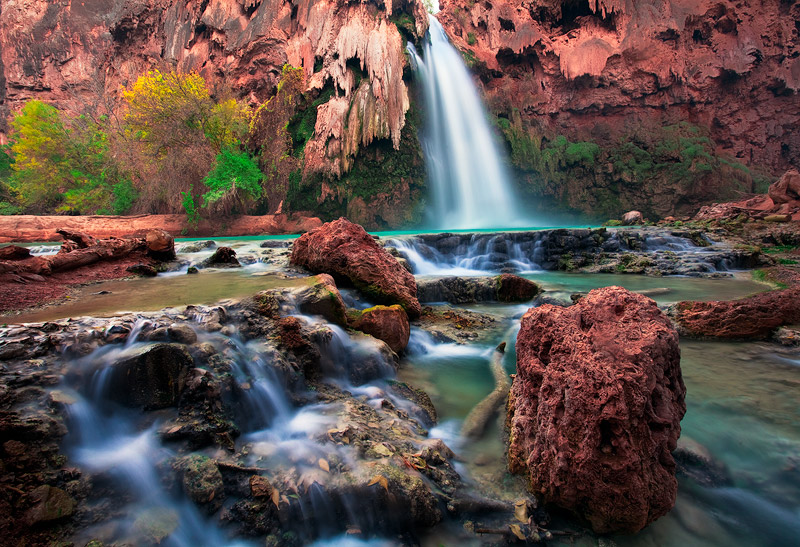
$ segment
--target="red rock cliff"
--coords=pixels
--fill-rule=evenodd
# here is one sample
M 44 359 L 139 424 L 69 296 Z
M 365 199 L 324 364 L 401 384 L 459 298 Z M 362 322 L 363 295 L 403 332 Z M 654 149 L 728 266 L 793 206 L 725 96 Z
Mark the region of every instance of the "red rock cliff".
M 498 117 L 513 151 L 512 160 L 522 171 L 533 172 L 528 181 L 542 194 L 554 196 L 580 210 L 582 200 L 595 211 L 606 205 L 591 193 L 601 194 L 621 212 L 634 207 L 650 214 L 685 213 L 717 195 L 752 190 L 754 177 L 740 167 L 729 169 L 730 162 L 765 167 L 773 176 L 800 162 L 800 96 L 800 52 L 798 46 L 799 2 L 772 0 L 729 1 L 725 0 L 543 0 L 503 1 L 443 0 L 439 20 L 480 76 L 491 112 Z M 557 156 L 558 166 L 529 156 L 531 147 L 562 135 L 572 142 L 597 143 L 600 153 L 588 146 L 573 148 L 573 155 Z M 661 133 L 662 127 L 684 121 L 702 130 L 702 138 L 682 129 L 674 139 L 678 148 L 687 138 L 696 140 L 674 151 L 674 158 L 663 158 L 658 146 L 672 137 Z M 658 172 L 661 165 L 681 164 L 670 178 Z M 727 161 L 695 160 L 699 151 L 710 156 L 721 155 Z M 556 180 L 550 171 L 573 170 L 565 180 Z M 617 146 L 622 138 L 637 148 Z M 681 188 L 679 181 L 701 188 Z M 740 179 L 734 187 L 724 179 Z M 724 173 L 710 176 L 711 167 Z M 639 188 L 643 184 L 662 188 Z
M 72 112 L 113 111 L 121 89 L 153 66 L 173 65 L 183 71 L 198 71 L 212 87 L 221 81 L 254 103 L 261 103 L 274 94 L 285 63 L 305 69 L 308 90 L 322 90 L 326 85 L 335 87 L 334 97 L 319 107 L 314 136 L 306 147 L 304 175 L 319 174 L 334 181 L 352 168 L 357 155 L 376 141 L 385 142 L 390 150 L 399 150 L 409 104 L 408 85 L 402 80 L 407 63 L 404 56 L 405 38 L 401 36 L 400 27 L 412 36 L 422 36 L 428 27 L 427 14 L 418 0 L 120 0 L 109 2 L 94 0 L 19 1 L 5 0 L 0 7 L 0 143 L 7 139 L 8 116 L 33 97 Z M 408 200 L 410 191 L 406 182 L 402 199 Z M 341 202 L 349 196 L 334 196 Z M 356 207 L 366 209 L 361 200 Z

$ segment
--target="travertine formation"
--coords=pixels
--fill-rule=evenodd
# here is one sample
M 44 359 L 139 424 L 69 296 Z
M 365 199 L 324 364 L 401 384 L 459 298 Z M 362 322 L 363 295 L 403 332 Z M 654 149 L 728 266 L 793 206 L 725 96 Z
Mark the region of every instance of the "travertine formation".
M 671 509 L 676 497 L 675 463 L 671 454 L 680 434 L 680 422 L 686 410 L 677 332 L 652 300 L 619 287 L 608 287 L 591 291 L 574 306 L 563 308 L 547 304 L 530 310 L 524 315 L 516 345 L 518 370 L 510 392 L 508 422 L 510 430 L 509 470 L 528 475 L 532 490 L 545 501 L 572 511 L 588 521 L 596 532 L 636 532 Z
M 305 170 L 337 175 L 348 170 L 359 149 L 377 139 L 389 139 L 397 149 L 409 104 L 407 87 L 403 80 L 405 42 L 390 17 L 411 14 L 414 31 L 420 36 L 427 30 L 427 18 L 421 3 L 408 0 L 398 2 L 247 0 L 178 1 L 164 0 L 55 2 L 9 0 L 0 9 L 0 142 L 6 138 L 8 115 L 32 97 L 75 112 L 113 109 L 121 86 L 127 85 L 148 69 L 168 63 L 183 71 L 197 71 L 213 85 L 222 81 L 257 104 L 274 94 L 284 63 L 304 68 L 308 89 L 321 89 L 327 84 L 334 84 L 336 98 L 320 109 L 315 138 L 309 146 Z

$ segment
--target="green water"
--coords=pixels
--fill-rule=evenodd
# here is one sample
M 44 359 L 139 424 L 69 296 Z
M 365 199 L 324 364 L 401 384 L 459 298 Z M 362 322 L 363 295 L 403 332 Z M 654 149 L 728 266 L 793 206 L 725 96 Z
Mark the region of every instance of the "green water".
M 676 506 L 670 513 L 636 535 L 609 538 L 617 545 L 670 547 L 735 545 L 744 546 L 800 545 L 800 354 L 766 343 L 732 343 L 686 340 L 681 341 L 683 377 L 687 387 L 687 412 L 682 422 L 682 440 L 701 445 L 712 457 L 726 467 L 734 484 L 721 488 L 707 488 L 681 478 Z M 428 391 L 440 415 L 440 426 L 432 432 L 454 445 L 467 473 L 482 491 L 511 500 L 525 495 L 524 484 L 506 472 L 502 439 L 502 414 L 493 422 L 482 441 L 464 442 L 458 438 L 459 425 L 473 406 L 494 389 L 489 366 L 490 349 L 503 340 L 510 342 L 503 364 L 513 374 L 516 360 L 513 349 L 519 317 L 525 306 L 480 305 L 468 307 L 473 310 L 503 316 L 506 324 L 480 343 L 483 355 L 410 355 L 399 374 L 401 378 Z M 669 287 L 670 292 L 657 298 L 670 301 L 690 298 L 715 299 L 737 298 L 765 288 L 746 280 L 709 280 L 678 278 L 652 278 L 620 275 L 594 276 L 559 274 L 530 275 L 551 290 L 577 292 L 608 284 L 619 284 L 635 291 Z M 590 534 L 576 540 L 576 545 L 597 545 L 598 539 Z M 434 535 L 424 544 L 436 544 L 448 534 Z
M 168 307 L 179 307 L 189 305 L 212 304 L 225 299 L 239 299 L 269 288 L 298 285 L 306 282 L 299 278 L 287 278 L 282 275 L 266 273 L 254 273 L 238 270 L 205 271 L 192 275 L 186 274 L 104 282 L 80 287 L 62 303 L 17 315 L 0 316 L 0 322 L 16 323 L 48 321 L 70 317 L 89 316 L 103 317 L 126 311 L 156 311 Z

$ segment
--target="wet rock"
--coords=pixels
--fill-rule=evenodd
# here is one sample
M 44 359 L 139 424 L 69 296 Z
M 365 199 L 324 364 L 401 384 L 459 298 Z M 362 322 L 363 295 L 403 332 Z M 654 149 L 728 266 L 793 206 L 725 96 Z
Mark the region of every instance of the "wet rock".
M 75 500 L 62 489 L 46 485 L 42 485 L 33 490 L 29 495 L 33 505 L 25 515 L 25 520 L 27 524 L 32 525 L 45 522 L 53 521 L 71 516 L 74 512 L 75 508 Z
M 292 241 L 288 240 L 266 240 L 261 242 L 259 246 L 260 248 L 275 249 L 282 249 L 290 247 L 292 245 Z
M 220 508 L 225 497 L 223 479 L 217 464 L 208 457 L 196 454 L 192 454 L 183 461 L 183 486 L 187 496 L 197 504 L 205 507 L 209 513 L 213 513 Z
M 496 278 L 497 280 L 497 299 L 501 302 L 528 302 L 537 296 L 540 292 L 539 286 L 534 282 L 516 275 L 510 274 L 502 274 Z
M 309 279 L 311 286 L 292 292 L 299 311 L 304 314 L 321 316 L 330 322 L 344 327 L 347 323 L 346 314 L 346 308 L 339 291 L 332 277 L 326 274 L 320 274 Z
M 15 245 L 7 245 L 9 246 L 0 247 L 0 260 L 18 260 L 28 258 L 31 256 L 30 250 L 28 248 L 22 247 Z
M 185 384 L 188 371 L 193 365 L 193 360 L 184 345 L 160 343 L 135 350 L 131 354 L 114 364 L 111 379 L 111 390 L 116 400 L 126 405 L 154 409 L 172 406 L 176 404 Z
M 350 321 L 350 327 L 375 337 L 385 342 L 396 353 L 402 353 L 408 344 L 410 335 L 410 327 L 407 315 L 400 305 L 392 306 L 375 306 L 354 314 Z
M 675 463 L 672 456 L 680 431 L 680 421 L 685 412 L 685 389 L 681 375 L 678 336 L 668 319 L 651 300 L 616 286 L 591 291 L 573 306 L 562 308 L 546 305 L 526 312 L 517 341 L 517 371 L 509 399 L 509 469 L 529 476 L 531 489 L 545 501 L 569 510 L 586 519 L 597 533 L 619 532 L 634 533 L 672 509 L 676 495 Z
M 763 292 L 747 298 L 730 301 L 682 301 L 670 308 L 669 312 L 681 329 L 681 333 L 689 336 L 730 339 L 765 339 L 778 327 L 800 322 L 800 288 L 794 287 L 788 289 Z
M 242 267 L 236 256 L 236 251 L 229 247 L 221 247 L 216 250 L 212 256 L 202 261 L 200 265 L 203 267 Z
M 193 266 L 190 266 L 187 270 L 187 274 L 195 274 L 199 273 L 199 269 Z
M 140 275 L 144 277 L 156 277 L 158 274 L 157 270 L 152 266 L 147 264 L 136 264 L 130 266 L 126 268 L 127 271 L 137 275 Z
M 273 489 L 272 486 L 267 478 L 259 475 L 252 475 L 249 481 L 250 493 L 255 498 L 268 498 L 272 496 Z
M 434 279 L 425 279 L 418 282 L 417 294 L 420 301 L 424 303 L 435 302 L 446 302 L 454 304 L 460 304 L 497 301 L 497 292 L 496 281 L 494 277 L 445 277 Z
M 424 391 L 411 386 L 404 382 L 389 380 L 389 387 L 392 391 L 416 405 L 420 412 L 414 412 L 414 417 L 420 420 L 428 428 L 432 427 L 438 423 L 438 416 L 435 408 L 428 394 Z
M 629 226 L 632 225 L 644 224 L 644 219 L 642 213 L 636 210 L 632 210 L 627 212 L 623 215 L 621 220 L 623 225 Z
M 181 246 L 178 250 L 179 253 L 194 253 L 202 251 L 208 249 L 214 249 L 216 246 L 215 242 L 210 240 L 205 241 L 201 241 L 188 243 Z
M 337 278 L 347 279 L 372 300 L 382 304 L 401 304 L 411 319 L 419 316 L 421 309 L 417 296 L 417 286 L 413 276 L 406 270 L 360 226 L 352 223 L 344 218 L 340 218 L 303 235 L 294 243 L 290 262 L 316 272 L 327 273 Z
M 197 342 L 197 333 L 189 325 L 177 323 L 167 327 L 167 333 L 170 340 L 182 344 L 190 345 Z
M 174 245 L 174 237 L 166 231 L 159 229 L 153 229 L 146 233 L 145 239 L 148 256 L 161 261 L 175 260 L 176 256 Z

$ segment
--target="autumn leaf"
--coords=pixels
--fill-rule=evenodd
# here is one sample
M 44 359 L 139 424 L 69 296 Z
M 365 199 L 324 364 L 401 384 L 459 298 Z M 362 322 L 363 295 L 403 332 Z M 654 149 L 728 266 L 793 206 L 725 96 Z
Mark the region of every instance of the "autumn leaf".
M 388 479 L 381 475 L 376 475 L 370 481 L 367 486 L 371 486 L 376 484 L 380 484 L 387 492 L 389 492 L 388 485 Z
M 329 464 L 325 459 L 319 458 L 318 463 L 319 467 L 326 472 L 330 472 L 330 469 Z
M 527 524 L 529 520 L 528 512 L 527 507 L 527 500 L 522 499 L 515 502 L 515 510 L 514 512 L 516 519 L 523 523 Z
M 512 533 L 519 539 L 525 542 L 526 538 L 526 537 L 521 528 L 520 525 L 516 524 L 510 524 L 509 527 Z
M 273 489 L 271 497 L 273 504 L 277 507 L 275 508 L 279 508 L 280 498 L 280 494 L 278 490 L 277 489 Z

